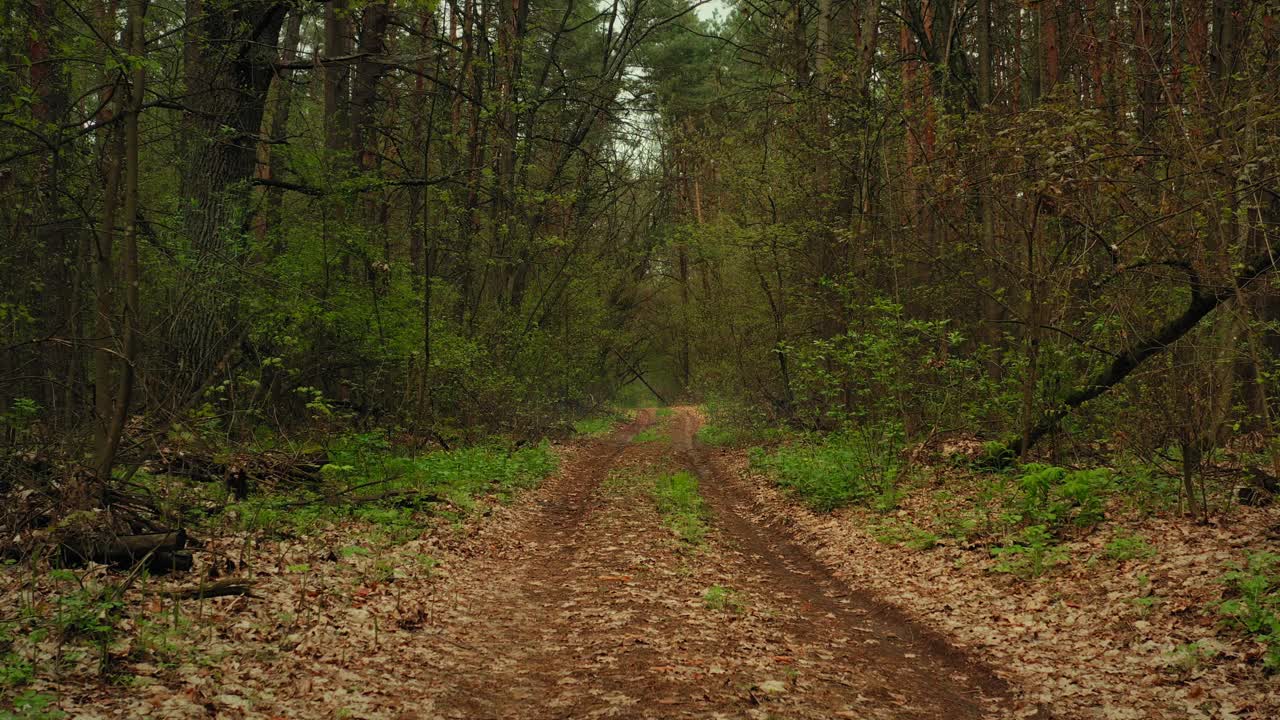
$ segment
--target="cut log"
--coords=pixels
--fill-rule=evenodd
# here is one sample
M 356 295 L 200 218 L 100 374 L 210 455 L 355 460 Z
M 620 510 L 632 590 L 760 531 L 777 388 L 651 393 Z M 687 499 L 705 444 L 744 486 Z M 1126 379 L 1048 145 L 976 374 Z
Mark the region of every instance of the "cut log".
M 147 569 L 152 575 L 165 574 L 172 572 L 186 572 L 192 569 L 194 562 L 192 553 L 185 551 L 159 551 L 152 555 L 147 562 Z
M 1261 507 L 1269 505 L 1273 500 L 1273 494 L 1260 487 L 1251 485 L 1245 485 L 1235 487 L 1237 501 L 1240 505 L 1252 507 Z
M 1250 484 L 1236 487 L 1235 491 L 1237 502 L 1242 505 L 1257 507 L 1269 505 L 1280 490 L 1280 480 L 1258 466 L 1251 466 L 1246 469 Z

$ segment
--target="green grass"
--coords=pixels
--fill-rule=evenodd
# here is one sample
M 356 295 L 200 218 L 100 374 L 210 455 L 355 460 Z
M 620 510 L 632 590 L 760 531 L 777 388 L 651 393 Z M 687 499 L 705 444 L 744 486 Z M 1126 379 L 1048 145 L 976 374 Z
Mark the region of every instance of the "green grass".
M 697 441 L 704 445 L 714 447 L 724 447 L 731 446 L 737 443 L 739 439 L 739 433 L 732 429 L 724 426 L 708 424 L 699 428 L 696 434 Z
M 619 423 L 624 421 L 628 418 L 619 412 L 580 419 L 573 422 L 573 430 L 576 435 L 588 437 L 602 437 L 612 432 Z
M 643 430 L 635 435 L 632 440 L 637 443 L 646 443 L 659 441 L 664 438 L 664 434 L 660 428 L 651 426 Z
M 718 611 L 727 611 L 735 613 L 741 612 L 745 606 L 736 590 L 728 587 L 719 585 L 713 585 L 706 590 L 703 595 L 703 604 L 708 609 Z
M 655 481 L 651 492 L 658 510 L 667 526 L 679 540 L 688 545 L 699 545 L 704 541 L 707 530 L 706 520 L 708 515 L 707 507 L 699 493 L 698 479 L 685 471 L 659 477 Z
M 459 519 L 475 507 L 477 496 L 491 495 L 504 502 L 520 489 L 532 487 L 557 469 L 557 458 L 546 443 L 511 450 L 498 446 L 478 446 L 418 455 L 402 455 L 365 437 L 342 440 L 330 453 L 330 461 L 322 470 L 323 480 L 319 487 L 301 490 L 289 495 L 258 496 L 229 506 L 230 515 L 242 530 L 295 538 L 307 535 L 346 519 L 361 520 L 380 528 L 379 539 L 400 544 L 420 534 L 420 524 L 414 517 L 415 512 L 453 513 Z M 437 502 L 441 500 L 447 501 L 447 508 Z
M 778 485 L 792 492 L 817 512 L 825 512 L 878 497 L 893 498 L 892 489 L 897 472 L 898 456 L 896 444 L 870 435 L 852 434 L 825 438 L 816 442 L 804 442 L 782 447 L 770 452 L 757 448 L 751 452 L 751 467 L 771 476 Z

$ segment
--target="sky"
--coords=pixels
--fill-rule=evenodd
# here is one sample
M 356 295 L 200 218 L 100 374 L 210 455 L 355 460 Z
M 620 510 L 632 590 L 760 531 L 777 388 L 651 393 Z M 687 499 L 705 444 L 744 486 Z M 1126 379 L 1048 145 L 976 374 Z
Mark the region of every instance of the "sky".
M 709 20 L 718 12 L 722 17 L 727 14 L 728 4 L 725 0 L 712 0 L 694 9 L 700 19 L 705 20 Z

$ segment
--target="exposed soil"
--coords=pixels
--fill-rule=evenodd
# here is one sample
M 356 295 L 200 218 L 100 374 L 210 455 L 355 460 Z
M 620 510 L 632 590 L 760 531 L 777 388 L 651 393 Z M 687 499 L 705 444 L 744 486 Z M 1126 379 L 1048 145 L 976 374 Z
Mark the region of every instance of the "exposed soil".
M 1054 716 L 1081 720 L 1269 720 L 1280 717 L 1280 683 L 1264 666 L 1265 644 L 1222 621 L 1218 608 L 1231 595 L 1221 578 L 1228 568 L 1242 564 L 1248 552 L 1272 551 L 1280 534 L 1280 506 L 1229 508 L 1206 526 L 1172 513 L 1112 501 L 1101 525 L 1062 540 L 1063 559 L 1041 577 L 1026 580 L 1000 571 L 989 542 L 953 536 L 946 522 L 981 504 L 984 478 L 953 467 L 931 467 L 914 483 L 905 483 L 895 511 L 853 506 L 828 513 L 815 513 L 752 468 L 746 454 L 736 448 L 703 450 L 721 482 L 737 489 L 737 508 L 765 538 L 785 537 L 835 574 L 839 583 L 863 589 L 879 603 L 889 603 L 945 637 L 950 645 L 982 659 L 1016 690 L 1016 698 L 1001 707 L 1052 708 Z M 921 549 L 884 533 L 895 526 L 935 533 L 936 545 Z M 1142 551 L 1118 558 L 1109 549 L 1117 539 L 1136 539 Z
M 953 652 L 928 633 L 864 595 L 845 587 L 795 544 L 755 527 L 734 509 L 745 496 L 693 442 L 697 415 L 682 408 L 669 420 L 671 442 L 628 444 L 629 438 L 655 418 L 648 412 L 614 438 L 600 442 L 545 488 L 537 509 L 497 552 L 479 560 L 454 580 L 455 594 L 435 618 L 440 683 L 422 701 L 423 714 L 452 718 L 720 717 L 857 718 L 971 718 L 993 716 L 1005 689 L 991 673 Z M 663 525 L 647 495 L 646 483 L 656 474 L 682 467 L 695 471 L 714 516 L 705 544 L 685 547 Z M 702 596 L 713 585 L 729 590 L 732 607 L 708 607 Z

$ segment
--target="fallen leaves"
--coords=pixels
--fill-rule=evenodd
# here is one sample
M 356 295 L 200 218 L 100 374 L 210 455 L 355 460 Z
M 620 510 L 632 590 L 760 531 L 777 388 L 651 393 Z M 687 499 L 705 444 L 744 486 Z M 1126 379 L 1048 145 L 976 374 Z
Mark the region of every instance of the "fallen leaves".
M 777 528 L 786 528 L 851 585 L 873 593 L 943 632 L 952 645 L 968 649 L 1023 690 L 1023 713 L 1032 716 L 1041 704 L 1052 708 L 1057 716 L 1073 718 L 1280 718 L 1280 685 L 1263 674 L 1251 643 L 1224 632 L 1209 609 L 1222 599 L 1222 586 L 1217 582 L 1226 563 L 1239 559 L 1242 548 L 1261 547 L 1268 529 L 1280 522 L 1278 509 L 1244 509 L 1228 524 L 1197 528 L 1173 517 L 1112 522 L 1098 532 L 1068 544 L 1073 562 L 1034 582 L 990 574 L 991 559 L 984 547 L 943 544 L 924 552 L 878 542 L 867 528 L 878 520 L 866 510 L 848 510 L 817 516 L 796 505 L 761 478 L 751 474 L 742 455 L 726 453 L 721 459 L 755 496 L 757 522 Z M 1116 562 L 1101 560 L 1106 539 L 1119 532 L 1152 538 L 1159 555 Z M 1172 671 L 1170 653 L 1193 642 L 1212 649 L 1213 656 L 1190 673 Z M 904 498 L 900 515 L 917 526 L 927 527 L 934 513 L 926 490 Z M 948 493 L 963 498 L 962 482 L 948 478 Z

